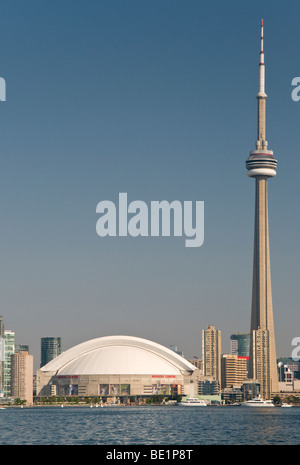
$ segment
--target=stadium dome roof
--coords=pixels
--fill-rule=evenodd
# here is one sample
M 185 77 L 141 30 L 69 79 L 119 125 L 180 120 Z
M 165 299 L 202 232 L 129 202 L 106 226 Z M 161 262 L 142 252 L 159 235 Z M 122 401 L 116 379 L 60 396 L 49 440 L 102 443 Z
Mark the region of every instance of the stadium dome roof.
M 108 337 L 102 337 L 86 341 L 71 348 L 61 354 L 40 369 L 44 372 L 55 372 L 56 375 L 122 375 L 180 375 L 186 372 L 192 373 L 195 369 L 195 366 L 173 351 L 159 344 L 145 339 L 128 336 L 110 336 Z

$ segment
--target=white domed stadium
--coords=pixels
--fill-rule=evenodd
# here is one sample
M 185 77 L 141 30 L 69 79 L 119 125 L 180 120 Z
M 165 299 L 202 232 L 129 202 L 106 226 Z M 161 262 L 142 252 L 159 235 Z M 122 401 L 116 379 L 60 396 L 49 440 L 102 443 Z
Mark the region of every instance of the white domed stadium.
M 37 375 L 37 396 L 64 395 L 117 397 L 128 396 L 150 396 L 154 394 L 162 394 L 168 396 L 187 393 L 190 381 L 194 380 L 198 371 L 196 367 L 175 352 L 159 344 L 145 339 L 128 336 L 110 336 L 93 339 L 77 345 L 64 352 L 38 370 Z

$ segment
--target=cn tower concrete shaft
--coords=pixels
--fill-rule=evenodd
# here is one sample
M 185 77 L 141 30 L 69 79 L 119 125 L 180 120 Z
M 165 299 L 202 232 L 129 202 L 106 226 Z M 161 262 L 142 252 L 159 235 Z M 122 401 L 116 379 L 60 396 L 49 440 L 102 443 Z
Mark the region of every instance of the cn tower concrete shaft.
M 270 260 L 269 238 L 268 211 L 267 178 L 263 177 L 257 176 L 255 181 L 256 185 L 255 214 L 254 245 L 253 274 L 252 293 L 251 324 L 251 336 L 254 330 L 261 329 L 268 330 L 269 334 L 268 338 L 269 342 L 268 353 L 269 362 L 268 373 L 270 389 L 275 393 L 278 388 L 278 382 L 275 341 L 273 314 Z M 253 337 L 251 337 L 250 349 L 249 378 L 257 377 L 257 372 L 253 355 Z

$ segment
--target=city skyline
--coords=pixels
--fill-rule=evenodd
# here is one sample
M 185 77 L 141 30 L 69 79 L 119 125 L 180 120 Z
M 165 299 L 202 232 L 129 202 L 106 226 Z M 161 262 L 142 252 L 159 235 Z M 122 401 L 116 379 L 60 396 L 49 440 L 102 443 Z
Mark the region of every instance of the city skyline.
M 181 348 L 173 344 L 165 348 L 173 351 L 187 360 L 203 360 L 203 355 L 204 333 L 210 331 L 212 327 L 219 335 L 220 348 L 219 352 L 221 356 L 226 355 L 238 355 L 238 352 L 242 353 L 240 357 L 249 359 L 250 347 L 250 338 L 251 330 L 247 333 L 241 332 L 231 332 L 228 340 L 224 341 L 222 338 L 222 328 L 215 328 L 213 324 L 208 324 L 206 328 L 201 329 L 200 343 L 201 341 L 200 349 L 197 354 L 186 356 Z M 63 346 L 63 339 L 59 336 L 48 336 L 39 338 L 39 350 L 36 349 L 34 363 L 34 374 L 40 367 L 44 366 L 43 359 L 43 352 L 45 349 L 43 346 L 44 341 L 50 340 L 50 346 L 52 342 L 59 341 L 59 351 L 55 356 L 54 352 L 48 361 L 51 360 L 61 353 L 72 348 L 72 347 Z M 1 314 L 0 319 L 3 330 L 3 337 L 1 337 L 2 351 L 2 358 L 4 358 L 6 352 L 5 339 L 12 334 L 14 350 L 12 353 L 18 353 L 24 351 L 32 355 L 34 354 L 30 349 L 30 343 L 20 343 L 18 337 L 13 329 L 5 327 L 5 320 Z M 299 361 L 299 354 L 294 349 L 294 352 L 288 356 L 277 354 L 278 363 L 284 359 L 290 359 L 295 361 Z M 78 340 L 75 346 L 89 341 L 84 341 Z M 242 338 L 241 346 L 238 346 L 237 339 Z M 232 344 L 234 339 L 237 344 Z M 123 336 L 121 335 L 113 335 L 113 337 L 118 336 Z M 97 339 L 93 337 L 90 341 Z M 223 350 L 224 345 L 227 350 Z M 278 369 L 276 361 L 276 370 Z M 8 352 L 12 349 L 9 347 Z M 295 347 L 299 349 L 299 345 Z M 157 341 L 150 341 L 155 343 Z
M 298 285 L 300 255 L 296 244 L 299 230 L 297 170 L 298 164 L 300 104 L 291 99 L 292 79 L 300 74 L 297 63 L 298 49 L 297 20 L 291 3 L 287 7 L 275 0 L 271 9 L 257 1 L 238 6 L 232 2 L 154 2 L 79 2 L 70 9 L 67 4 L 55 1 L 45 6 L 31 0 L 25 4 L 0 2 L 2 13 L 0 36 L 3 44 L 0 73 L 7 85 L 6 102 L 0 102 L 2 145 L 1 211 L 2 225 L 1 309 L 6 328 L 15 331 L 18 343 L 29 344 L 35 360 L 39 359 L 40 337 L 61 336 L 64 349 L 91 338 L 120 334 L 143 337 L 167 346 L 177 345 L 188 358 L 201 353 L 201 330 L 212 324 L 222 331 L 223 352 L 228 352 L 231 333 L 250 331 L 253 225 L 253 186 L 245 177 L 245 155 L 254 142 L 256 114 L 258 25 L 263 16 L 267 33 L 268 135 L 275 153 L 280 154 L 280 171 L 270 189 L 272 202 L 269 208 L 272 279 L 277 356 L 291 356 L 293 338 L 299 336 Z M 103 200 L 116 200 L 119 192 L 128 192 L 128 201 L 177 200 L 203 201 L 205 206 L 204 243 L 200 248 L 186 249 L 179 238 L 99 238 L 96 233 L 96 205 Z

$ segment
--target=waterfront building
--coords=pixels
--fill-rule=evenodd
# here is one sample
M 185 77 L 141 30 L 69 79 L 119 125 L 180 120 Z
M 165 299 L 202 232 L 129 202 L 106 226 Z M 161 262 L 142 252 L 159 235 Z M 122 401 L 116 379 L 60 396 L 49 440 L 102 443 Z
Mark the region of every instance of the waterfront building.
M 243 383 L 242 387 L 243 397 L 244 400 L 249 400 L 256 397 L 260 394 L 260 386 L 259 382 L 256 381 L 258 380 L 248 379 Z
M 5 330 L 4 333 L 5 345 L 5 349 L 4 372 L 4 396 L 8 398 L 11 394 L 11 357 L 15 352 L 15 332 L 10 330 Z
M 5 348 L 4 329 L 4 323 L 3 318 L 4 317 L 0 316 L 0 397 L 3 397 L 4 393 L 4 368 L 5 352 Z
M 219 382 L 215 380 L 211 379 L 200 379 L 198 382 L 198 395 L 205 396 L 217 396 L 219 395 L 221 391 Z
M 300 395 L 300 380 L 296 380 L 293 378 L 292 377 L 290 382 L 290 380 L 286 381 L 279 381 L 278 383 L 279 387 L 278 394 L 281 395 L 281 393 L 292 393 L 297 397 L 299 397 Z
M 159 344 L 145 339 L 127 336 L 111 336 L 93 339 L 80 344 L 69 349 L 39 369 L 36 375 L 36 396 L 40 397 L 54 395 L 58 396 L 75 395 L 80 397 L 93 396 L 100 396 L 110 401 L 123 400 L 130 396 L 149 397 L 156 395 L 170 396 L 183 395 L 189 395 L 198 381 L 199 370 L 185 359 L 173 351 Z
M 221 330 L 216 330 L 214 325 L 208 325 L 208 327 L 206 330 L 202 330 L 202 350 L 203 368 L 203 372 L 204 376 L 212 377 L 221 384 Z
M 284 366 L 288 368 L 293 374 L 294 379 L 299 379 L 300 377 L 300 362 L 299 360 L 295 360 L 294 361 L 292 357 L 281 357 L 277 359 L 278 365 L 278 371 L 279 381 L 283 381 L 283 379 L 281 379 L 280 368 L 280 367 Z
M 40 367 L 44 366 L 45 365 L 56 357 L 61 354 L 61 338 L 59 337 L 45 337 L 41 338 L 41 358 Z
M 243 394 L 242 390 L 240 386 L 237 387 L 225 388 L 222 390 L 222 400 L 226 402 L 224 403 L 229 403 L 242 402 L 243 400 Z
M 233 386 L 241 386 L 247 378 L 247 357 L 238 357 L 237 355 L 229 354 L 223 354 L 221 361 L 221 375 L 222 383 L 221 385 L 222 389 L 226 388 L 230 388 Z
M 249 177 L 254 178 L 256 187 L 254 249 L 252 297 L 249 367 L 249 377 L 257 379 L 261 383 L 262 395 L 266 399 L 270 399 L 271 393 L 278 391 L 278 383 L 272 301 L 270 264 L 267 185 L 268 179 L 276 176 L 277 161 L 274 157 L 273 152 L 268 147 L 268 143 L 266 139 L 266 100 L 267 96 L 265 92 L 265 69 L 263 41 L 263 20 L 261 26 L 261 39 L 259 73 L 259 91 L 257 95 L 258 111 L 257 142 L 255 150 L 251 151 L 246 163 Z
M 21 353 L 16 353 L 11 356 L 11 393 L 12 397 L 19 398 L 23 401 L 26 401 L 26 405 L 32 405 L 33 401 L 33 356 L 25 352 L 19 352 Z
M 272 388 L 271 365 L 271 350 L 270 331 L 260 327 L 256 330 L 252 331 L 252 338 L 253 342 L 252 345 L 253 349 L 252 364 L 253 371 L 252 371 L 254 379 L 258 380 L 260 384 L 260 388 L 261 396 L 265 399 L 271 399 L 271 392 L 277 392 Z M 278 379 L 277 370 L 276 366 L 276 375 Z M 278 391 L 278 381 L 277 382 L 276 386 Z
M 278 365 L 278 378 L 279 382 L 292 382 L 294 378 L 294 374 L 293 373 L 288 366 L 289 365 L 282 363 L 284 362 L 279 362 Z

